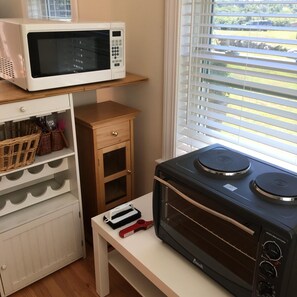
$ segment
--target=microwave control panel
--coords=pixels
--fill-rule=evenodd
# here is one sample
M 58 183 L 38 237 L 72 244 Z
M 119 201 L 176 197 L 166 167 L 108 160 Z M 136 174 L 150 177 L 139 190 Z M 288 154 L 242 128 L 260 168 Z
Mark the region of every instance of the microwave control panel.
M 112 68 L 114 68 L 123 67 L 124 65 L 124 32 L 121 30 L 114 30 L 112 31 L 111 32 L 111 62 Z

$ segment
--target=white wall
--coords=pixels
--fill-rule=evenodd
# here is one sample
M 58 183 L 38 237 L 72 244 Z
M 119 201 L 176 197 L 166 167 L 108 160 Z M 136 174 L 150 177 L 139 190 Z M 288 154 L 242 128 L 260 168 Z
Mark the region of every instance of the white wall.
M 162 109 L 163 87 L 163 48 L 164 26 L 164 0 L 79 0 L 78 5 L 78 15 L 79 19 L 85 19 L 101 21 L 124 21 L 126 24 L 126 51 L 127 71 L 149 77 L 149 81 L 138 85 L 116 88 L 107 94 L 98 92 L 98 101 L 106 99 L 105 96 L 121 103 L 140 109 L 141 113 L 135 121 L 135 190 L 136 196 L 144 194 L 152 190 L 155 160 L 161 158 L 162 140 Z

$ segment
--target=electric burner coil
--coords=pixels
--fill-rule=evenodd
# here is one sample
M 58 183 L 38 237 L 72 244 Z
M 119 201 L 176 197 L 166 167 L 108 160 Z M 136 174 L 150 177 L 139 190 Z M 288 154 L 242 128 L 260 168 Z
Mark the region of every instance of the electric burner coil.
M 264 173 L 256 177 L 252 184 L 253 189 L 262 196 L 276 201 L 287 202 L 297 202 L 297 179 L 296 177 L 286 173 L 268 172 L 269 173 Z
M 219 147 L 214 149 L 204 152 L 198 155 L 198 158 L 194 161 L 200 168 L 206 172 L 217 175 L 226 176 L 235 176 L 242 175 L 246 173 L 250 170 L 251 165 L 249 159 L 245 156 L 225 148 Z

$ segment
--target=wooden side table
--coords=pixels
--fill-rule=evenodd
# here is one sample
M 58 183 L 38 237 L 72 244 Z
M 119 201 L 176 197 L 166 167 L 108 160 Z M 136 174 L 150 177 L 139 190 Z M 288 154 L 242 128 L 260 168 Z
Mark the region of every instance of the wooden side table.
M 75 108 L 76 126 L 81 184 L 84 215 L 85 232 L 87 240 L 92 241 L 91 218 L 96 215 L 130 200 L 134 197 L 133 189 L 134 185 L 134 143 L 133 122 L 139 110 L 111 101 L 83 106 Z

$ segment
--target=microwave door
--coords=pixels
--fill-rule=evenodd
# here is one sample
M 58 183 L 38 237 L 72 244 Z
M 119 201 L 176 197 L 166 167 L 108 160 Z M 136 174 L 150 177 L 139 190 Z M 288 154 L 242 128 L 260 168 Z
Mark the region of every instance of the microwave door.
M 28 34 L 28 45 L 30 58 L 31 74 L 32 78 L 36 78 L 75 73 L 94 71 L 106 70 L 110 69 L 110 30 L 99 30 L 97 31 L 53 32 L 32 32 Z

